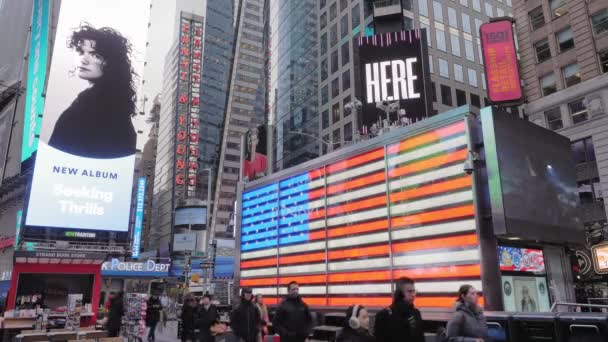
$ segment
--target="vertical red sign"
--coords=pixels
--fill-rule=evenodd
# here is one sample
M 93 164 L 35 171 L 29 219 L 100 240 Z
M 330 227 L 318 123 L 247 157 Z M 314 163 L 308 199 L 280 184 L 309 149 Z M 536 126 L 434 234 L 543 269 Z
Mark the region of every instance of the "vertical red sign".
M 523 94 L 521 86 L 517 60 L 513 30 L 513 21 L 506 19 L 498 21 L 482 24 L 480 28 L 480 32 L 488 93 L 488 98 L 492 104 L 519 104 L 523 99 Z

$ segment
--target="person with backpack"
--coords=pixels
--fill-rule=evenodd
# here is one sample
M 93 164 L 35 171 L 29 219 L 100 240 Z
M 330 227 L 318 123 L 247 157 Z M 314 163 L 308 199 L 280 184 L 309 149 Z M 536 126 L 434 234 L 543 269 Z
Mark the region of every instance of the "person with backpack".
M 345 326 L 337 338 L 336 342 L 374 342 L 377 340 L 369 333 L 369 314 L 364 306 L 356 305 L 348 308 L 346 312 L 346 318 L 347 318 Z
M 472 285 L 462 285 L 459 290 L 459 296 L 456 305 L 456 311 L 453 317 L 447 324 L 447 335 L 448 341 L 459 342 L 484 342 L 488 336 L 488 331 L 485 318 L 482 309 L 478 304 L 478 292 Z
M 406 277 L 402 277 L 397 280 L 396 287 L 393 298 L 393 302 L 391 306 L 380 311 L 376 315 L 374 331 L 374 335 L 377 341 L 388 342 L 425 342 L 423 322 L 420 311 L 414 307 L 414 302 L 416 295 L 415 285 L 413 280 Z

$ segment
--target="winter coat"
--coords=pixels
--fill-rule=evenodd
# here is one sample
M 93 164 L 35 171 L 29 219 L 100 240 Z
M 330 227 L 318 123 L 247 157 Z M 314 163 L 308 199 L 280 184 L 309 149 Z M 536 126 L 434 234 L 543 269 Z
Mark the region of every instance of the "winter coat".
M 275 314 L 273 322 L 273 328 L 280 336 L 282 341 L 298 341 L 306 339 L 312 330 L 312 317 L 308 307 L 299 296 L 295 298 L 288 297 L 282 301 Z
M 345 327 L 342 331 L 337 338 L 336 342 L 376 342 L 376 339 L 367 330 L 363 329 L 353 329 L 349 327 Z
M 231 332 L 225 332 L 225 333 L 218 335 L 214 336 L 212 340 L 210 341 L 217 342 L 241 342 L 242 340 L 240 339 L 235 335 Z
M 152 326 L 156 324 L 160 321 L 160 312 L 162 308 L 162 304 L 158 298 L 151 297 L 148 301 L 147 303 L 146 316 L 146 326 Z
M 388 308 L 382 310 L 377 313 L 375 318 L 374 335 L 377 341 L 388 342 L 425 342 L 423 323 L 421 316 L 420 311 L 410 304 L 409 305 L 402 301 L 397 301 Z
M 119 331 L 122 325 L 122 318 L 124 314 L 124 304 L 122 296 L 117 296 L 112 298 L 109 311 L 108 318 L 107 326 L 109 331 Z
M 197 326 L 200 330 L 200 336 L 202 341 L 205 342 L 212 341 L 212 338 L 210 330 L 211 325 L 218 317 L 217 309 L 215 305 L 210 305 L 207 310 L 202 304 L 199 308 L 198 315 Z
M 195 329 L 198 317 L 198 306 L 192 306 L 188 304 L 184 304 L 182 308 L 181 321 L 182 319 L 182 331 L 192 332 Z
M 452 319 L 448 322 L 447 329 L 447 334 L 449 341 L 458 342 L 473 342 L 477 339 L 486 339 L 488 336 L 488 331 L 485 318 L 480 308 L 473 308 L 469 305 L 461 302 L 456 303 L 456 311 Z
M 231 323 L 231 327 L 235 335 L 241 338 L 246 342 L 254 342 L 258 340 L 258 334 L 260 333 L 261 321 L 261 317 L 260 312 L 256 306 L 250 301 L 241 300 L 241 302 L 231 313 L 230 319 Z

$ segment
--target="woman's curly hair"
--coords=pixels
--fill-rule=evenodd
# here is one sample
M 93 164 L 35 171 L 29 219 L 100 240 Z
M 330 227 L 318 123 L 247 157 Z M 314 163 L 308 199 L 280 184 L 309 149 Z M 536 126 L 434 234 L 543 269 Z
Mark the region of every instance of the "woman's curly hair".
M 136 116 L 136 91 L 135 83 L 137 76 L 131 64 L 130 57 L 132 53 L 132 46 L 128 39 L 114 29 L 108 27 L 104 27 L 97 29 L 88 23 L 83 22 L 73 33 L 68 39 L 68 47 L 82 53 L 82 47 L 85 40 L 95 41 L 95 49 L 98 54 L 103 57 L 105 64 L 103 68 L 103 74 L 101 78 L 95 81 L 95 87 L 107 90 L 111 89 L 113 94 L 112 98 L 118 102 L 123 104 L 132 116 Z

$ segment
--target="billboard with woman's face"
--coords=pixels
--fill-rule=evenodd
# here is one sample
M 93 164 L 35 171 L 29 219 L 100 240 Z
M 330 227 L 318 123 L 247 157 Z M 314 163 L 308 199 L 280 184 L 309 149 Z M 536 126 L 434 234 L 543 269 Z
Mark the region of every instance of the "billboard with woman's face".
M 247 132 L 245 140 L 245 159 L 243 162 L 243 167 L 242 171 L 243 179 L 247 181 L 251 181 L 267 175 L 267 153 L 266 149 L 267 145 L 267 135 L 266 126 L 262 125 L 251 129 Z
M 54 46 L 38 150 L 26 218 L 26 226 L 115 231 L 127 231 L 128 227 L 137 137 L 133 119 L 137 112 L 137 93 L 143 67 L 149 8 L 145 0 L 130 1 L 106 0 L 64 0 L 61 4 L 59 22 Z

